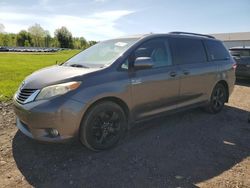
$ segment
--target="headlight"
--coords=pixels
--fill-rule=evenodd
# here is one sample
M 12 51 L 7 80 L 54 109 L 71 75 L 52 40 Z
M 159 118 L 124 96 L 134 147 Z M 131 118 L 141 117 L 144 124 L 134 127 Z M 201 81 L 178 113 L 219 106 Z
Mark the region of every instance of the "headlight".
M 58 95 L 62 95 L 68 92 L 76 89 L 80 86 L 81 82 L 68 82 L 66 83 L 54 85 L 49 86 L 42 89 L 36 98 L 36 100 L 47 99 Z

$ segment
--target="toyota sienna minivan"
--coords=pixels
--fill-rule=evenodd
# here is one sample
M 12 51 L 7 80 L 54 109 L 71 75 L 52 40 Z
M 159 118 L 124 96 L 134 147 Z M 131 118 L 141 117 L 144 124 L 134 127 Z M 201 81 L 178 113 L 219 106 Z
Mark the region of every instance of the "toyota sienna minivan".
M 167 113 L 195 107 L 203 107 L 211 113 L 219 113 L 227 101 L 233 89 L 235 81 L 235 62 L 221 42 L 212 36 L 182 32 L 173 32 L 166 34 L 152 34 L 119 38 L 100 42 L 74 56 L 62 64 L 42 69 L 25 78 L 14 97 L 14 108 L 17 118 L 16 123 L 19 130 L 29 137 L 40 141 L 53 142 L 63 141 L 78 137 L 85 146 L 93 150 L 102 150 L 107 149 L 117 144 L 129 127 L 136 122 Z

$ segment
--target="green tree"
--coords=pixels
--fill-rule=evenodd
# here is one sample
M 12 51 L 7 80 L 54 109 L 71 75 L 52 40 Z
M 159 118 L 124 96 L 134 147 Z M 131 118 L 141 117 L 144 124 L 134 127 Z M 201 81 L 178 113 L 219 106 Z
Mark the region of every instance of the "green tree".
M 4 34 L 2 33 L 0 33 L 0 46 L 3 46 L 3 38 Z
M 59 43 L 61 48 L 72 48 L 73 46 L 72 34 L 71 33 L 67 28 L 63 26 L 63 27 L 60 28 L 55 30 L 55 36 L 57 39 Z
M 50 46 L 51 47 L 60 47 L 60 45 L 57 39 L 58 38 L 53 37 L 52 39 L 51 37 Z
M 28 40 L 25 40 L 24 43 L 25 48 L 26 47 L 30 47 L 30 44 Z
M 16 37 L 17 35 L 13 33 L 9 33 L 8 35 L 9 37 L 9 41 L 8 46 L 16 46 Z
M 10 33 L 0 33 L 0 46 L 16 46 L 16 34 Z
M 3 39 L 3 46 L 8 46 L 10 41 L 9 42 L 9 38 L 8 34 L 4 34 Z
M 79 38 L 75 38 L 74 36 L 73 41 L 73 48 L 76 49 L 80 49 L 81 48 L 81 44 Z
M 24 46 L 25 44 L 26 39 L 29 43 L 31 47 L 32 46 L 33 46 L 31 34 L 24 30 L 22 30 L 17 34 L 16 41 L 17 46 Z M 27 45 L 27 42 L 26 43 Z
M 80 37 L 80 43 L 81 49 L 86 49 L 88 46 L 88 42 L 87 41 L 84 37 Z
M 45 46 L 45 42 L 44 38 L 45 38 L 47 33 L 46 32 L 40 25 L 36 23 L 37 24 L 35 24 L 32 26 L 28 28 L 28 32 L 31 34 L 34 46 L 39 47 Z
M 89 42 L 83 37 L 72 37 L 72 34 L 68 30 L 66 27 L 62 27 L 56 30 L 55 33 L 55 37 L 51 37 L 49 32 L 48 30 L 44 30 L 39 24 L 36 24 L 30 27 L 28 32 L 25 30 L 21 30 L 18 34 L 8 33 L 4 32 L 4 28 L 3 24 L 0 23 L 0 46 L 27 46 L 48 47 L 59 47 L 66 48 L 85 49 L 97 43 L 96 41 L 89 41 Z
M 96 41 L 89 41 L 88 43 L 88 47 L 89 47 L 96 44 L 98 42 Z
M 86 48 L 88 44 L 86 40 L 85 41 L 84 37 L 79 37 L 81 38 L 77 37 L 74 37 L 73 40 L 73 47 L 76 49 L 85 49 Z
M 45 34 L 44 41 L 45 47 L 51 47 L 51 46 L 52 36 L 51 38 L 50 34 L 48 30 L 45 30 Z

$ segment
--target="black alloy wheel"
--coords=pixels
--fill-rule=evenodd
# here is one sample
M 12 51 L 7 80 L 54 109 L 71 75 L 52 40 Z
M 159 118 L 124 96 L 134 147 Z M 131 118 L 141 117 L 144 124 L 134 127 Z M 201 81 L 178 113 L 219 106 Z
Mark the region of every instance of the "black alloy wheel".
M 111 102 L 102 102 L 92 107 L 85 117 L 83 122 L 81 126 L 80 134 L 80 138 L 83 144 L 89 148 L 93 150 L 102 150 L 110 148 L 117 144 L 123 135 L 126 127 L 126 117 L 124 112 L 120 106 L 115 103 Z
M 211 96 L 209 105 L 207 106 L 207 110 L 211 113 L 216 113 L 220 112 L 223 108 L 227 98 L 227 94 L 226 89 L 223 84 L 218 83 L 214 88 Z

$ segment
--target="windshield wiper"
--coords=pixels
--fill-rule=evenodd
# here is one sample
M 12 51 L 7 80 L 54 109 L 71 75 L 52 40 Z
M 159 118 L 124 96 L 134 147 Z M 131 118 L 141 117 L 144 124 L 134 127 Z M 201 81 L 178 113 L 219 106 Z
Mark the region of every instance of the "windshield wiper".
M 89 67 L 79 64 L 72 64 L 69 66 L 74 67 L 85 68 L 89 68 Z

